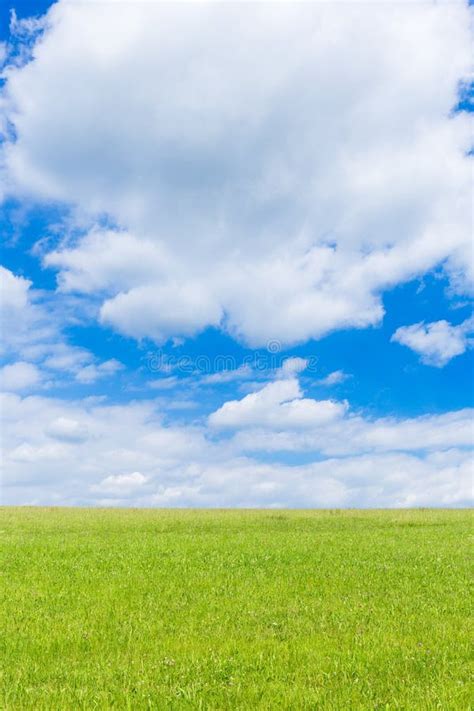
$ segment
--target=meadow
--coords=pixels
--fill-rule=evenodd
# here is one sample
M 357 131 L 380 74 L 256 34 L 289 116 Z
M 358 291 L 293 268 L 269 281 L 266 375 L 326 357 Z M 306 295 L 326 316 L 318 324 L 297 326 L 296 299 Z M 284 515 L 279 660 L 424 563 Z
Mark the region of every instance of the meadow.
M 469 542 L 473 519 L 470 511 L 414 510 L 381 511 L 141 510 L 2 508 L 0 512 L 1 568 L 1 646 L 0 707 L 5 710 L 148 709 L 240 709 L 391 710 L 470 709 L 469 667 L 471 627 L 470 580 L 472 576 Z

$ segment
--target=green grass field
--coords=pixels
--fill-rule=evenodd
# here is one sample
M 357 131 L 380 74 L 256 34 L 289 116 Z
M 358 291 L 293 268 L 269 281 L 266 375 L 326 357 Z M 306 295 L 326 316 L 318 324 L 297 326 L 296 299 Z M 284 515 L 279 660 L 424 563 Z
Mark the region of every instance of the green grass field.
M 470 603 L 469 580 L 471 572 L 469 540 L 473 518 L 469 511 L 185 511 L 0 508 L 2 553 L 1 709 L 9 709 L 321 709 L 407 709 L 471 709 L 469 681 Z

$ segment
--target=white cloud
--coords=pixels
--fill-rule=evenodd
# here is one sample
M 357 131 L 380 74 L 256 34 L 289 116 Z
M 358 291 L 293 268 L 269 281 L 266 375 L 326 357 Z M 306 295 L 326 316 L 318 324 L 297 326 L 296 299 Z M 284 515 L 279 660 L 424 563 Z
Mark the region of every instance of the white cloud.
M 330 373 L 325 377 L 321 379 L 315 381 L 315 384 L 322 386 L 328 387 L 339 384 L 347 380 L 350 376 L 342 370 L 337 370 Z
M 267 384 L 258 391 L 241 399 L 227 402 L 208 417 L 210 427 L 230 429 L 236 432 L 233 442 L 239 451 L 258 452 L 306 451 L 329 456 L 344 456 L 371 452 L 433 450 L 449 447 L 471 447 L 474 442 L 474 426 L 473 411 L 469 408 L 453 412 L 402 419 L 392 418 L 369 418 L 353 412 L 345 402 L 304 398 L 297 379 L 292 377 Z
M 353 414 L 349 409 L 344 416 L 322 424 L 315 422 L 302 431 L 290 426 L 275 431 L 264 422 L 254 422 L 254 427 L 245 429 L 243 424 L 235 422 L 234 429 L 243 429 L 235 435 L 235 446 L 246 452 L 280 452 L 284 451 L 321 453 L 327 456 L 344 456 L 356 454 L 390 451 L 432 451 L 449 447 L 471 447 L 474 441 L 474 429 L 473 410 L 467 409 L 436 415 L 421 416 L 414 418 L 368 418 Z
M 137 287 L 126 294 L 121 293 L 103 303 L 100 314 L 102 323 L 113 326 L 123 333 L 139 339 L 145 335 L 159 343 L 167 340 L 176 334 L 184 336 L 192 336 L 209 325 L 218 325 L 222 316 L 222 311 L 204 285 L 197 281 L 183 284 L 155 285 L 145 285 Z
M 55 312 L 51 305 L 42 300 L 42 295 L 33 288 L 32 282 L 0 266 L 0 286 L 1 290 L 0 313 L 0 323 L 2 334 L 0 353 L 4 358 L 28 361 L 30 386 L 36 384 L 40 378 L 49 379 L 52 384 L 57 377 L 73 376 L 80 383 L 91 383 L 101 378 L 112 376 L 124 366 L 114 358 L 100 363 L 89 350 L 68 344 L 61 331 L 67 320 L 62 315 Z M 28 379 L 24 365 L 20 366 L 25 374 L 25 386 Z M 33 369 L 37 376 L 33 380 Z
M 26 358 L 30 357 L 22 351 L 27 346 L 42 341 L 51 341 L 56 335 L 56 330 L 48 321 L 47 314 L 34 301 L 31 281 L 14 274 L 9 270 L 0 265 L 0 287 L 1 291 L 0 312 L 0 321 L 2 332 L 2 342 L 0 351 L 2 355 L 15 355 Z
M 453 358 L 464 353 L 473 343 L 472 335 L 474 331 L 474 319 L 470 318 L 455 327 L 445 320 L 429 323 L 422 322 L 398 328 L 391 338 L 392 341 L 397 342 L 410 348 L 419 354 L 423 363 L 437 367 L 443 367 Z
M 66 417 L 59 417 L 52 421 L 45 431 L 48 436 L 60 441 L 73 442 L 81 442 L 86 440 L 89 436 L 89 432 L 87 426 L 78 422 L 79 421 Z
M 42 362 L 43 367 L 55 371 L 64 371 L 74 373 L 78 373 L 93 361 L 93 355 L 86 349 L 78 347 L 74 347 L 62 342 L 44 344 L 46 343 L 35 344 L 23 349 L 32 357 L 40 359 L 45 358 Z
M 27 306 L 28 298 L 28 291 L 31 285 L 30 281 L 19 276 L 15 276 L 11 271 L 0 265 L 0 289 L 1 297 L 0 306 L 2 310 L 2 315 L 5 319 L 10 312 L 19 312 Z
M 78 291 L 85 293 L 113 289 L 114 283 L 119 283 L 124 288 L 130 289 L 152 281 L 166 273 L 169 266 L 164 253 L 160 253 L 160 246 L 149 240 L 141 240 L 123 231 L 101 230 L 95 228 L 81 240 L 81 249 L 63 249 L 46 254 L 44 261 L 47 266 L 62 268 L 59 277 L 59 287 L 63 292 Z
M 147 383 L 150 388 L 160 390 L 166 390 L 175 388 L 179 383 L 179 379 L 175 376 L 170 376 L 168 377 L 163 377 L 152 380 Z
M 44 261 L 59 271 L 59 288 L 101 295 L 101 320 L 127 335 L 164 340 L 173 336 L 190 336 L 212 324 L 256 347 L 276 338 L 288 345 L 338 329 L 378 324 L 383 314 L 380 292 L 443 263 L 457 290 L 470 283 L 470 216 L 469 119 L 464 115 L 450 116 L 460 80 L 470 72 L 469 12 L 464 3 L 353 3 L 341 10 L 338 3 L 185 4 L 179 3 L 74 3 L 61 0 L 50 8 L 47 27 L 26 66 L 7 68 L 3 112 L 15 131 L 2 149 L 7 193 L 74 204 L 92 227 L 83 238 L 62 242 Z M 94 224 L 103 215 L 121 228 L 101 230 Z
M 313 461 L 298 465 L 266 462 L 244 454 L 244 447 L 235 439 L 219 438 L 198 426 L 166 426 L 154 402 L 133 402 L 123 405 L 108 405 L 91 399 L 74 402 L 42 397 L 24 397 L 7 393 L 2 401 L 2 503 L 23 503 L 83 505 L 186 506 L 450 506 L 469 505 L 472 492 L 472 452 L 465 446 L 473 441 L 467 425 L 472 426 L 472 412 L 466 411 L 435 417 L 384 423 L 359 420 L 353 428 L 349 417 L 339 418 L 321 432 L 320 450 L 328 434 L 332 436 L 334 453 L 330 455 L 316 454 Z M 266 432 L 275 436 L 314 436 L 314 432 L 293 428 L 278 431 L 268 428 Z M 291 381 L 276 381 L 280 386 Z
M 112 475 L 105 478 L 97 485 L 92 486 L 91 489 L 93 491 L 111 495 L 123 496 L 129 495 L 147 483 L 147 478 L 139 472 L 134 472 L 130 474 Z
M 233 428 L 257 426 L 263 426 L 273 428 L 301 428 L 314 427 L 341 416 L 345 411 L 346 407 L 345 403 L 338 403 L 328 400 L 319 401 L 303 398 L 297 379 L 290 377 L 267 384 L 261 389 L 256 392 L 248 394 L 241 400 L 228 401 L 209 417 L 209 423 L 212 427 L 225 428 Z
M 75 377 L 78 382 L 89 384 L 95 382 L 99 379 L 113 375 L 123 369 L 124 365 L 115 359 L 110 359 L 97 365 L 93 364 L 87 365 L 76 372 Z
M 233 382 L 240 380 L 246 380 L 252 377 L 254 373 L 251 367 L 247 364 L 243 364 L 237 368 L 218 371 L 207 375 L 203 375 L 199 380 L 200 384 L 211 385 Z
M 1 387 L 6 391 L 21 391 L 38 385 L 41 380 L 41 375 L 39 370 L 34 364 L 20 361 L 12 364 L 6 365 L 0 369 L 0 377 Z
M 276 372 L 276 377 L 290 378 L 301 372 L 305 370 L 308 364 L 308 360 L 303 358 L 297 357 L 291 357 L 284 360 L 280 369 Z

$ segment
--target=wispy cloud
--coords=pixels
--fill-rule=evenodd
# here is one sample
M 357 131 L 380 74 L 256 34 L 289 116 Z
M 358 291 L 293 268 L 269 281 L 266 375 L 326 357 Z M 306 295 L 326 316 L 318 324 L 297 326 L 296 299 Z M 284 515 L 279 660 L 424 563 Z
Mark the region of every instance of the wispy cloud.
M 92 352 L 85 348 L 70 345 L 62 332 L 66 322 L 41 299 L 42 295 L 33 288 L 32 282 L 0 266 L 1 299 L 0 312 L 0 321 L 2 329 L 2 339 L 1 354 L 4 359 L 11 361 L 7 366 L 6 374 L 22 372 L 25 379 L 28 370 L 30 386 L 46 380 L 52 384 L 69 378 L 83 384 L 91 384 L 102 378 L 113 376 L 124 368 L 116 358 L 100 362 Z
M 352 376 L 346 373 L 342 370 L 337 370 L 330 373 L 323 378 L 314 381 L 314 384 L 326 387 L 330 387 L 344 382 Z

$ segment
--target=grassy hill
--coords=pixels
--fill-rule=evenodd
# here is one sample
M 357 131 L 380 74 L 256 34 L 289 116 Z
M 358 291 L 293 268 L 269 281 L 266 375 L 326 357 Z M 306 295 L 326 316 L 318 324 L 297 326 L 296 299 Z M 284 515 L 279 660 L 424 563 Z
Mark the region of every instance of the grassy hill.
M 0 708 L 5 709 L 239 709 L 430 710 L 469 709 L 469 581 L 472 576 L 468 538 L 473 526 L 470 511 L 273 511 L 121 510 L 2 508 L 0 514 L 2 564 Z

